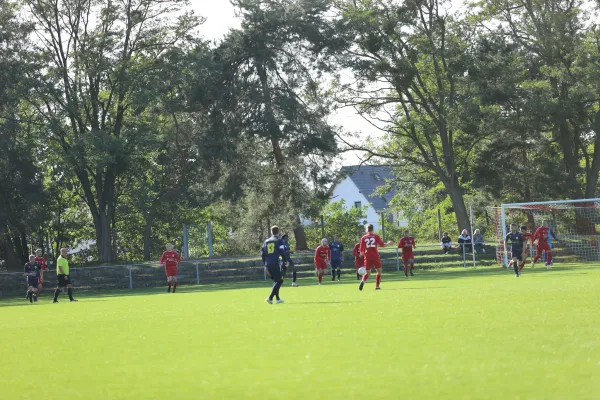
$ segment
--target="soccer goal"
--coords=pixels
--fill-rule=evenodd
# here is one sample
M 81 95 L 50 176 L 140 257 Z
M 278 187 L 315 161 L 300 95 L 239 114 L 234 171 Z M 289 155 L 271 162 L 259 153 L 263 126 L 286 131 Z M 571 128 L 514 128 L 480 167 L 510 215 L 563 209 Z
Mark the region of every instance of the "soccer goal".
M 558 256 L 558 260 L 580 262 L 600 261 L 600 199 L 590 199 L 553 201 L 509 204 L 504 204 L 500 207 L 491 207 L 494 226 L 494 236 L 498 264 L 508 266 L 509 256 L 505 251 L 504 240 L 509 230 L 509 224 L 514 223 L 520 226 L 525 224 L 530 232 L 534 232 L 536 228 L 542 225 L 542 221 L 547 221 L 549 228 L 549 243 L 554 257 Z M 530 254 L 531 259 L 536 255 L 535 245 Z

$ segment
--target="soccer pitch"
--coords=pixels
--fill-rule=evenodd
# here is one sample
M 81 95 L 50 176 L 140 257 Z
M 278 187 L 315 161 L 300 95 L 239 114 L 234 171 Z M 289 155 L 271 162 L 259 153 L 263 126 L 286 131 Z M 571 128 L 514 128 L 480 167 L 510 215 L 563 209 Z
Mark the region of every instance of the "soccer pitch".
M 50 399 L 345 399 L 599 399 L 600 388 L 600 266 L 562 265 L 551 269 L 526 267 L 521 279 L 500 268 L 416 271 L 417 277 L 406 279 L 398 273 L 383 275 L 382 291 L 374 291 L 374 275 L 361 293 L 352 277 L 344 276 L 341 283 L 325 280 L 323 286 L 316 286 L 316 279 L 301 280 L 299 288 L 291 288 L 287 279 L 280 293 L 286 304 L 270 305 L 263 300 L 269 293 L 269 282 L 254 282 L 226 288 L 216 285 L 179 288 L 177 294 L 167 294 L 166 289 L 79 295 L 79 303 L 70 303 L 64 294 L 59 304 L 51 304 L 51 291 L 47 289 L 38 304 L 29 305 L 24 298 L 0 301 L 0 382 L 0 398 L 10 400 L 37 398 Z

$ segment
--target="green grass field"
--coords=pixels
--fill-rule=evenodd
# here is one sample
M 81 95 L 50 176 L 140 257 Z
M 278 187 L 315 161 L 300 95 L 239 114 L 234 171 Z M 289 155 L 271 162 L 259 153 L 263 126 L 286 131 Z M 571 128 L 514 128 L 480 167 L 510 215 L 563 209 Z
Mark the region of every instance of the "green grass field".
M 343 281 L 316 286 L 313 279 L 300 281 L 301 287 L 291 288 L 287 280 L 281 292 L 287 304 L 271 305 L 263 302 L 269 291 L 269 283 L 259 282 L 226 288 L 218 286 L 181 287 L 177 294 L 167 294 L 165 289 L 80 295 L 78 303 L 69 303 L 64 295 L 60 304 L 51 304 L 50 291 L 46 291 L 39 304 L 30 305 L 23 299 L 0 300 L 0 399 L 12 400 L 36 398 L 77 400 L 94 399 L 357 399 L 599 399 L 600 391 L 600 266 L 562 265 L 551 270 L 526 268 L 521 279 L 499 268 L 416 271 L 419 275 L 408 280 L 398 274 L 385 274 L 381 291 L 374 291 L 374 276 L 361 293 L 350 276 Z

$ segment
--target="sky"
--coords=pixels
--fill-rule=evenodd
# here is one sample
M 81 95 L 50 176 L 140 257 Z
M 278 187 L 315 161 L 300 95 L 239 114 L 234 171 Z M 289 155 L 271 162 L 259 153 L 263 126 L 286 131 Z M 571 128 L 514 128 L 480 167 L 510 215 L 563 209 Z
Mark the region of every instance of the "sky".
M 236 17 L 234 8 L 228 0 L 191 0 L 192 6 L 196 14 L 203 16 L 206 20 L 200 29 L 200 33 L 208 40 L 220 40 L 231 29 L 240 28 L 240 20 Z M 335 112 L 331 118 L 331 122 L 337 125 L 341 125 L 343 129 L 350 132 L 359 133 L 361 137 L 380 135 L 375 129 L 352 109 L 346 108 Z M 355 152 L 348 152 L 340 155 L 337 166 L 346 165 L 355 165 L 360 163 L 359 153 Z

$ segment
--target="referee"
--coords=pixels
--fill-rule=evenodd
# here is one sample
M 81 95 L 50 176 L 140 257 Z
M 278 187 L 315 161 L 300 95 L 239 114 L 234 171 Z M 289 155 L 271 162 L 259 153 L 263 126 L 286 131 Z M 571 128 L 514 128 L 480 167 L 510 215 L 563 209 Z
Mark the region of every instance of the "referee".
M 68 248 L 61 248 L 60 253 L 61 253 L 57 260 L 57 287 L 54 294 L 54 299 L 53 303 L 58 303 L 58 297 L 61 291 L 61 288 L 67 287 L 68 293 L 69 298 L 71 302 L 76 302 L 77 300 L 73 298 L 72 291 L 72 286 L 69 273 L 69 263 L 67 259 L 68 255 Z
M 276 297 L 276 303 L 279 304 L 285 301 L 279 297 L 279 291 L 283 281 L 279 260 L 283 255 L 281 248 L 283 244 L 283 240 L 279 238 L 279 227 L 274 225 L 271 229 L 272 236 L 265 241 L 262 248 L 262 259 L 265 266 L 267 275 L 274 281 L 274 284 L 270 296 L 264 300 L 270 304 L 273 304 L 273 298 Z

